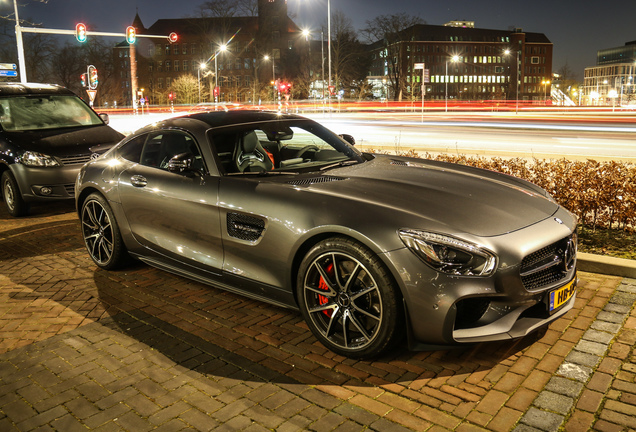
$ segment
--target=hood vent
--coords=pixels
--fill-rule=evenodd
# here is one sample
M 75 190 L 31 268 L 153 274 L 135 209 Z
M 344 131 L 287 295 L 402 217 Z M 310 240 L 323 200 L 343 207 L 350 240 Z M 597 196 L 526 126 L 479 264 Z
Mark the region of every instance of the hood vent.
M 337 177 L 331 176 L 320 176 L 318 177 L 297 179 L 287 182 L 289 184 L 299 186 L 307 186 L 315 184 L 331 182 L 336 181 L 344 180 L 344 178 Z
M 413 162 L 402 161 L 398 160 L 391 160 L 389 165 L 400 166 L 415 167 L 420 168 L 425 167 L 421 164 Z

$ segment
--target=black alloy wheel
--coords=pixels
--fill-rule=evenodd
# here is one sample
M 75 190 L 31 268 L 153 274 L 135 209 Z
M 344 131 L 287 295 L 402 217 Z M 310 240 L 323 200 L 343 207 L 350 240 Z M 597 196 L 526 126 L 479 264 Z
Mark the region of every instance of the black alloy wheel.
M 301 310 L 312 332 L 326 347 L 339 354 L 354 358 L 365 358 L 377 356 L 392 347 L 399 338 L 398 332 L 403 320 L 398 301 L 398 291 L 392 278 L 377 256 L 363 246 L 351 240 L 343 238 L 333 238 L 318 243 L 307 255 L 300 268 L 298 283 L 298 297 Z
M 128 255 L 125 247 L 117 224 L 111 209 L 106 200 L 100 195 L 95 193 L 90 195 L 82 205 L 81 220 L 83 237 L 89 254 L 92 259 L 99 267 L 110 270 L 121 266 L 127 261 Z

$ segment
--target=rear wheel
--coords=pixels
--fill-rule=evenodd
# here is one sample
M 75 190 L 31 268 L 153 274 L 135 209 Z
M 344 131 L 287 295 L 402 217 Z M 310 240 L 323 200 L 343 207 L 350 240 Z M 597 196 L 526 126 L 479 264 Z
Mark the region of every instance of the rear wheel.
M 100 267 L 109 270 L 117 268 L 122 266 L 128 262 L 129 257 L 121 236 L 118 226 L 111 209 L 105 198 L 95 192 L 89 196 L 82 205 L 81 220 L 83 237 L 89 254 L 93 261 Z
M 399 292 L 393 279 L 377 256 L 367 248 L 354 241 L 343 238 L 333 238 L 322 241 L 312 248 L 301 264 L 298 278 L 297 291 L 300 308 L 309 327 L 315 336 L 329 349 L 339 354 L 354 358 L 364 358 L 373 357 L 385 352 L 399 341 L 403 320 L 398 301 Z
M 8 212 L 15 217 L 19 217 L 27 215 L 29 211 L 29 206 L 22 197 L 19 187 L 15 178 L 10 171 L 3 172 L 0 180 L 3 199 Z

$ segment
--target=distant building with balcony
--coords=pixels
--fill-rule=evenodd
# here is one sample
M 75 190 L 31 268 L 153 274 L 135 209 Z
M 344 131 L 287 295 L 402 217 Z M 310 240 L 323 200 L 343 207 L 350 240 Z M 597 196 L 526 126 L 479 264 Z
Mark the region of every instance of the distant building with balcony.
M 599 50 L 597 56 L 596 66 L 585 68 L 583 90 L 581 103 L 587 105 L 636 105 L 636 41 L 630 41 L 623 46 Z
M 151 104 L 184 103 L 198 103 L 199 96 L 175 87 L 176 81 L 184 75 L 192 77 L 203 89 L 201 100 L 207 102 L 215 100 L 245 102 L 264 97 L 274 98 L 271 81 L 287 79 L 297 74 L 306 40 L 297 26 L 288 16 L 286 0 L 258 0 L 258 16 L 236 17 L 213 17 L 170 19 L 160 19 L 146 29 L 138 14 L 133 23 L 139 36 L 132 50 L 127 42 L 123 42 L 114 47 L 115 73 L 120 90 L 119 105 L 130 105 L 132 100 L 139 100 L 142 95 Z M 171 44 L 166 36 L 173 32 L 179 36 L 177 42 Z M 166 38 L 149 38 L 142 35 L 165 36 Z M 219 48 L 224 45 L 228 45 L 224 51 Z
M 539 102 L 550 98 L 552 67 L 553 44 L 543 33 L 528 33 L 520 29 L 508 30 L 496 30 L 473 28 L 470 21 L 453 21 L 444 26 L 430 25 L 416 25 L 404 30 L 392 38 L 378 41 L 369 46 L 373 62 L 367 79 L 375 86 L 374 95 L 391 99 L 416 99 L 421 97 L 422 70 L 414 68 L 416 64 L 423 64 L 428 73 L 429 81 L 426 85 L 426 99 L 440 100 L 446 98 L 468 100 L 522 100 Z

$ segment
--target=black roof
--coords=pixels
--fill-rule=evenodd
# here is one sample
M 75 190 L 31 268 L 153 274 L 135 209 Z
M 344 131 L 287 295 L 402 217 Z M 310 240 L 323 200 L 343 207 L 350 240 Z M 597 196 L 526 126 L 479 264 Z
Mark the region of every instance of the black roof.
M 9 95 L 20 95 L 43 94 L 76 95 L 72 91 L 62 86 L 54 84 L 28 83 L 25 84 L 16 82 L 0 82 L 0 96 Z

